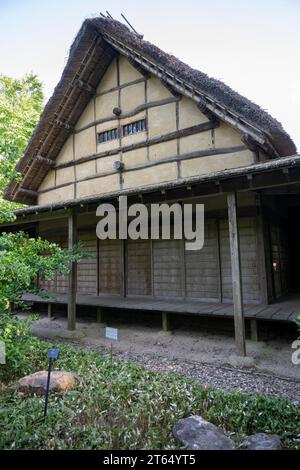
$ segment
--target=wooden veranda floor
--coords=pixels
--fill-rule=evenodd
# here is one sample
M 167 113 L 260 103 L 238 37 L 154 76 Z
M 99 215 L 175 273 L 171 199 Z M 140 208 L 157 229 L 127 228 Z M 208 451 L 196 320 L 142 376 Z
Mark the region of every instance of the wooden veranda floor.
M 173 299 L 163 300 L 150 298 L 130 297 L 122 298 L 114 296 L 103 296 L 77 295 L 76 303 L 79 305 L 133 310 L 165 312 L 181 314 L 221 317 L 233 317 L 233 304 L 229 303 L 218 303 L 199 301 L 196 300 L 190 301 L 179 299 Z M 246 319 L 251 319 L 288 322 L 292 322 L 300 313 L 300 293 L 296 295 L 290 295 L 273 304 L 268 305 L 264 304 L 250 305 L 244 305 L 244 315 Z M 31 294 L 24 294 L 23 300 L 37 303 L 58 304 L 68 304 L 68 294 L 60 294 L 52 293 L 46 298 Z

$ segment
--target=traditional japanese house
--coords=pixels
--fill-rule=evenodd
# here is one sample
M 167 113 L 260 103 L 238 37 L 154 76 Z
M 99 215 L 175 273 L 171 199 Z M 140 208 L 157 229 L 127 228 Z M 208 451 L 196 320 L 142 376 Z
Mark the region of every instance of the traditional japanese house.
M 61 78 L 43 112 L 23 157 L 17 165 L 21 177 L 10 182 L 5 193 L 5 198 L 29 206 L 16 211 L 17 219 L 13 224 L 1 226 L 3 230 L 23 228 L 59 243 L 64 247 L 72 247 L 76 240 L 85 241 L 86 250 L 95 255 L 73 265 L 69 277 L 56 276 L 50 283 L 40 279 L 40 285 L 53 293 L 48 304 L 60 303 L 68 305 L 68 322 L 70 330 L 75 328 L 76 304 L 98 307 L 99 320 L 103 308 L 112 307 L 133 310 L 162 312 L 163 328 L 168 329 L 168 313 L 223 317 L 235 319 L 235 333 L 239 354 L 245 354 L 245 319 L 251 326 L 252 338 L 257 336 L 257 321 L 264 320 L 290 322 L 295 318 L 300 301 L 295 293 L 300 289 L 300 224 L 297 216 L 300 198 L 300 160 L 293 142 L 281 125 L 265 111 L 224 84 L 192 68 L 148 42 L 122 24 L 110 18 L 99 17 L 85 20 L 71 47 L 69 57 Z M 136 202 L 200 202 L 205 204 L 205 240 L 203 250 L 186 251 L 184 240 L 99 240 L 96 236 L 96 209 L 101 201 L 116 204 L 120 195 L 128 195 L 128 204 Z M 25 299 L 37 302 L 46 302 L 40 296 L 24 295 Z

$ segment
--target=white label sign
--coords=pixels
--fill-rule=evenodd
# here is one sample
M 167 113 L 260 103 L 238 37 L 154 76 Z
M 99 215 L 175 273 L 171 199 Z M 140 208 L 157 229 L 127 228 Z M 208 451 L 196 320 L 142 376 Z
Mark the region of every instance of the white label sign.
M 0 340 L 0 364 L 2 364 L 2 365 L 6 363 L 5 357 L 6 353 L 5 349 L 5 345 L 4 341 Z
M 106 327 L 105 330 L 105 337 L 109 339 L 118 340 L 118 329 L 116 328 Z

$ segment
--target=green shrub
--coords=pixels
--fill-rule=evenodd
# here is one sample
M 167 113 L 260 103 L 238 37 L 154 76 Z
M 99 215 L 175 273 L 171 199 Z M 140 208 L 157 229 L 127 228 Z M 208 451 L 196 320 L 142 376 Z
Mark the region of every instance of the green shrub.
M 29 373 L 36 367 L 40 367 L 42 357 L 41 356 L 41 342 L 30 333 L 30 329 L 31 319 L 24 321 L 20 320 L 8 313 L 0 313 L 0 339 L 5 342 L 6 356 L 6 364 L 0 366 L 0 378 L 3 380 L 13 379 L 20 375 Z
M 82 245 L 78 245 L 74 249 L 69 251 L 61 248 L 56 244 L 40 238 L 30 238 L 28 234 L 21 231 L 16 233 L 7 233 L 3 232 L 0 236 L 0 311 L 9 310 L 11 304 L 20 305 L 23 292 L 38 292 L 37 281 L 38 277 L 47 279 L 51 279 L 55 273 L 66 274 L 69 269 L 69 263 L 72 261 L 79 261 L 82 257 L 86 256 L 82 250 Z

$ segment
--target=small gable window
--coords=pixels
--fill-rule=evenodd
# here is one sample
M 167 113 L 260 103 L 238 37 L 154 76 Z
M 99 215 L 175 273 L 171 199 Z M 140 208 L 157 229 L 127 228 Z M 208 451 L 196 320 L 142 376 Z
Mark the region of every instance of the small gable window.
M 146 120 L 144 119 L 137 121 L 123 126 L 123 135 L 124 137 L 141 132 L 146 130 Z
M 104 132 L 98 133 L 98 143 L 103 143 L 108 142 L 114 140 L 118 138 L 118 129 L 116 128 Z

